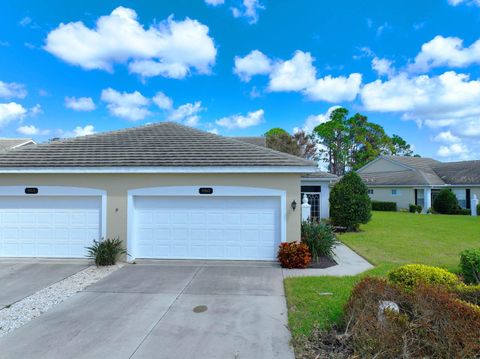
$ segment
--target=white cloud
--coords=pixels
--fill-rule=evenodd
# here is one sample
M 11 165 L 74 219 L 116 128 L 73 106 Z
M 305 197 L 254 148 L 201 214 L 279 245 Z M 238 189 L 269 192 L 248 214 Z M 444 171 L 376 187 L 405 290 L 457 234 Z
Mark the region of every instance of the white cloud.
M 372 60 L 372 69 L 376 71 L 379 76 L 383 76 L 385 75 L 389 77 L 393 76 L 395 72 L 395 71 L 392 66 L 393 62 L 392 61 L 385 58 L 381 58 L 375 57 Z
M 439 134 L 434 137 L 434 141 L 438 142 L 449 143 L 456 143 L 461 142 L 461 139 L 457 136 L 455 136 L 449 129 L 448 131 L 444 131 L 439 133 Z
M 198 115 L 203 109 L 200 101 L 197 101 L 193 103 L 186 103 L 171 111 L 168 117 L 169 120 L 176 121 L 184 121 L 188 125 L 193 126 L 197 125 L 200 119 Z
M 17 128 L 17 132 L 23 135 L 29 136 L 38 135 L 46 135 L 50 133 L 50 129 L 49 131 L 48 129 L 42 130 L 33 125 L 25 125 Z
M 315 84 L 316 70 L 312 63 L 314 59 L 310 53 L 297 50 L 291 60 L 277 62 L 274 66 L 270 76 L 269 90 L 274 92 L 293 91 L 301 91 Z
M 77 126 L 73 131 L 73 136 L 75 137 L 82 136 L 91 135 L 96 133 L 93 125 L 87 125 L 83 127 L 79 126 Z
M 24 85 L 12 82 L 13 83 L 8 83 L 1 81 L 0 82 L 0 98 L 8 98 L 6 99 L 15 98 L 24 98 L 27 96 L 27 92 Z
M 340 76 L 335 78 L 329 75 L 323 78 L 317 79 L 313 85 L 304 91 L 308 98 L 317 101 L 324 101 L 332 103 L 346 101 L 353 101 L 359 92 L 362 80 L 362 75 L 358 73 L 352 73 L 348 77 Z
M 469 66 L 473 64 L 480 64 L 480 39 L 471 44 L 469 47 L 464 47 L 463 40 L 457 37 L 444 37 L 439 35 L 430 41 L 422 45 L 420 53 L 415 58 L 414 62 L 408 67 L 411 72 L 425 72 L 432 68 L 439 67 L 457 67 L 461 68 Z
M 111 14 L 99 18 L 94 29 L 89 28 L 82 22 L 62 23 L 48 34 L 46 41 L 45 50 L 71 64 L 80 66 L 85 69 L 97 69 L 113 72 L 114 63 L 128 64 L 130 72 L 136 73 L 144 77 L 161 76 L 176 78 L 183 78 L 193 69 L 200 73 L 210 73 L 211 69 L 215 62 L 216 50 L 213 39 L 208 35 L 209 28 L 197 21 L 187 18 L 182 21 L 175 21 L 172 16 L 158 24 L 153 24 L 146 29 L 138 21 L 136 12 L 132 9 L 118 6 Z
M 65 97 L 65 105 L 66 107 L 76 111 L 93 111 L 96 107 L 91 97 L 82 97 L 78 98 L 74 97 Z
M 480 0 L 448 0 L 448 3 L 453 6 L 456 6 L 460 4 L 475 5 L 480 7 Z
M 320 124 L 324 123 L 330 120 L 330 116 L 333 111 L 338 108 L 340 108 L 340 106 L 331 106 L 324 114 L 312 115 L 308 116 L 303 126 L 303 130 L 308 133 L 312 132 L 313 129 Z
M 157 94 L 153 97 L 153 101 L 159 108 L 164 110 L 168 110 L 172 109 L 173 105 L 173 102 L 171 98 L 170 98 L 162 92 L 157 92 Z
M 265 75 L 269 74 L 272 68 L 272 61 L 265 55 L 261 51 L 257 50 L 252 50 L 249 54 L 242 58 L 243 57 L 236 56 L 234 60 L 235 65 L 234 68 L 234 73 L 238 75 L 242 81 L 246 82 L 250 81 L 251 77 L 255 75 Z
M 26 16 L 20 20 L 19 23 L 20 26 L 24 27 L 32 23 L 32 18 L 28 16 Z
M 463 157 L 467 155 L 469 151 L 467 147 L 463 144 L 459 143 L 455 143 L 447 146 L 440 146 L 440 147 L 437 152 L 438 156 L 443 157 Z
M 137 91 L 130 93 L 125 92 L 121 93 L 111 88 L 102 90 L 101 100 L 107 103 L 107 107 L 112 115 L 133 121 L 142 120 L 151 114 L 147 107 L 150 104 L 150 100 Z
M 225 0 L 205 0 L 205 2 L 207 5 L 216 6 L 224 4 Z
M 23 106 L 19 104 L 14 102 L 8 103 L 0 103 L 0 127 L 5 125 L 12 121 L 17 120 L 24 118 L 28 111 Z
M 28 112 L 29 116 L 33 117 L 43 113 L 43 110 L 40 104 L 37 104 L 30 108 Z
M 259 18 L 258 13 L 259 10 L 266 9 L 260 2 L 260 0 L 242 0 L 242 7 L 232 7 L 232 13 L 235 18 L 243 17 L 247 18 L 249 23 L 253 24 L 257 23 Z
M 220 126 L 225 127 L 229 129 L 242 129 L 258 125 L 263 122 L 264 118 L 264 109 L 260 109 L 252 112 L 248 112 L 246 116 L 238 114 L 222 118 L 216 121 L 216 124 Z

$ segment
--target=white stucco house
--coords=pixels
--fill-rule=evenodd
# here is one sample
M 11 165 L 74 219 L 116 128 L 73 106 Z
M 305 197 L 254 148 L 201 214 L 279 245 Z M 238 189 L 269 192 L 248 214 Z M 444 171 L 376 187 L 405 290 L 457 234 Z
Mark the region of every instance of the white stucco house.
M 369 189 L 369 194 L 372 200 L 397 203 L 397 209 L 407 209 L 410 204 L 422 205 L 424 213 L 430 208 L 437 193 L 444 188 L 450 188 L 455 193 L 462 208 L 470 209 L 473 196 L 480 197 L 480 161 L 441 162 L 430 158 L 395 156 L 380 156 L 357 171 Z

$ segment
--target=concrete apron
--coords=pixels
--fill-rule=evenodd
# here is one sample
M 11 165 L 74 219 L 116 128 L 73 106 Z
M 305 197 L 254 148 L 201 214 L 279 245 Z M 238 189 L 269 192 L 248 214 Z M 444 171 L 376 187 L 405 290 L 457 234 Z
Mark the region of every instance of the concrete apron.
M 287 310 L 284 296 L 282 270 L 276 265 L 240 265 L 201 265 L 182 261 L 179 265 L 157 265 L 153 263 L 128 265 L 93 285 L 83 292 L 67 300 L 33 321 L 0 339 L 2 358 L 32 357 L 39 358 L 90 358 L 94 357 L 115 358 L 295 358 L 290 343 L 290 334 L 287 328 Z

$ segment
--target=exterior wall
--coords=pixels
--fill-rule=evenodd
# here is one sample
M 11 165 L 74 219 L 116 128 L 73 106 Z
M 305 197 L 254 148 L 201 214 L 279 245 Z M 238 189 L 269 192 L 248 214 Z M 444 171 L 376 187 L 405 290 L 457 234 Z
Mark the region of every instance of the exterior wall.
M 414 188 L 408 187 L 368 187 L 375 192 L 370 196 L 371 200 L 375 201 L 396 202 L 398 210 L 403 209 L 408 209 L 409 204 L 415 204 L 415 195 Z M 396 189 L 401 192 L 399 196 L 394 196 L 390 193 L 392 189 Z
M 387 172 L 392 171 L 396 172 L 401 171 L 410 171 L 410 169 L 381 158 L 379 160 L 372 162 L 369 164 L 363 169 L 358 171 L 360 173 L 366 173 Z
M 291 204 L 294 199 L 299 205 L 300 191 L 300 174 L 295 174 L 0 174 L 0 186 L 16 186 L 23 185 L 31 187 L 40 186 L 68 186 L 100 189 L 107 191 L 107 237 L 118 237 L 124 241 L 127 237 L 127 190 L 149 187 L 174 186 L 239 186 L 277 189 L 286 191 L 286 211 L 287 215 L 286 232 L 287 241 L 295 241 L 300 239 L 301 208 L 300 204 L 295 212 L 291 208 Z

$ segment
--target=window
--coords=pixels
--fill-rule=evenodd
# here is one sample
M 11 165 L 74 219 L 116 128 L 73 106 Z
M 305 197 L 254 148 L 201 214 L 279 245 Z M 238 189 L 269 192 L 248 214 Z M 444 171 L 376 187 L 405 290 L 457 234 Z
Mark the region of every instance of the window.
M 311 210 L 310 216 L 311 218 L 320 219 L 321 214 L 320 210 L 321 192 L 321 186 L 301 186 L 301 198 L 300 203 L 302 203 L 304 194 L 307 196 L 309 204 L 311 205 L 311 207 L 310 212 Z
M 374 190 L 372 189 L 368 189 L 368 193 L 369 195 L 373 195 L 374 194 Z
M 421 205 L 423 208 L 424 204 L 424 193 L 425 193 L 424 189 L 417 189 L 416 192 L 416 205 Z
M 394 196 L 399 196 L 401 194 L 400 190 L 396 189 L 392 189 L 391 191 L 391 195 Z
M 453 191 L 456 196 L 458 201 L 461 208 L 467 208 L 466 191 L 465 189 L 454 189 Z

